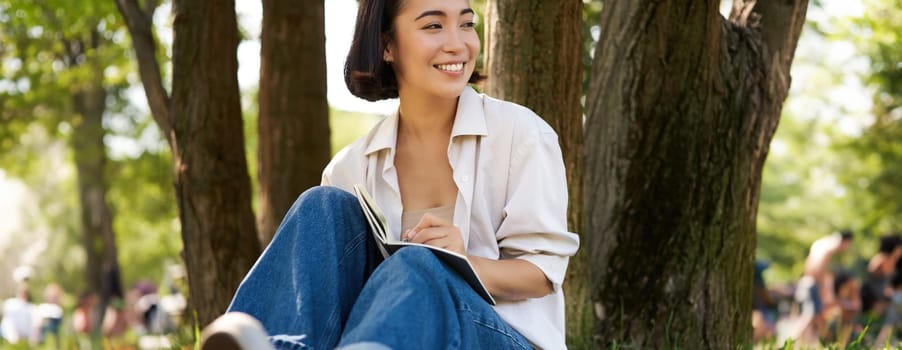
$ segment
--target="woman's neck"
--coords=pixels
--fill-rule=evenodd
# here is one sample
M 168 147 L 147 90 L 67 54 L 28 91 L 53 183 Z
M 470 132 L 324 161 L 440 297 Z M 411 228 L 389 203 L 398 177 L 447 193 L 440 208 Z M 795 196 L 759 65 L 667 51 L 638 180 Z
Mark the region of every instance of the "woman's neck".
M 399 129 L 399 134 L 413 137 L 417 139 L 433 139 L 438 136 L 449 136 L 453 125 L 457 107 L 458 98 L 450 99 L 442 99 L 431 96 L 426 96 L 413 92 L 399 91 L 400 106 L 399 111 L 400 118 Z

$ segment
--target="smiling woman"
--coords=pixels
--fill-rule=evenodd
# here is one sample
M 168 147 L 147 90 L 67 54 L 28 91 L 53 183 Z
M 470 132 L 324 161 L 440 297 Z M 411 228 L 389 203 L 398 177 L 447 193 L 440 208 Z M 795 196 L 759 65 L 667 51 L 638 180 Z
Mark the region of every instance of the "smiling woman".
M 474 11 L 463 1 L 465 7 L 455 14 L 451 9 L 450 14 L 442 10 L 426 10 L 419 12 L 412 6 L 405 6 L 401 12 L 401 0 L 389 0 L 382 4 L 377 1 L 361 2 L 357 24 L 357 29 L 371 24 L 372 18 L 395 18 L 395 21 L 382 21 L 379 31 L 356 31 L 345 67 L 345 79 L 349 90 L 358 97 L 372 101 L 399 97 L 399 79 L 404 81 L 406 86 L 416 89 L 426 84 L 424 92 L 433 89 L 435 77 L 429 77 L 437 70 L 452 78 L 469 77 L 467 81 L 460 81 L 458 85 L 478 82 L 482 77 L 475 70 L 475 61 L 480 51 L 480 42 L 474 28 Z M 402 57 L 396 53 L 401 50 L 409 51 Z M 454 28 L 458 27 L 462 30 L 448 30 L 444 27 Z
M 338 153 L 323 172 L 322 186 L 304 192 L 284 219 L 277 234 L 238 289 L 227 314 L 204 330 L 204 349 L 253 349 L 271 344 L 278 348 L 411 349 L 461 348 L 466 349 L 564 349 L 564 301 L 561 286 L 568 262 L 580 243 L 576 234 L 567 231 L 567 184 L 557 133 L 528 108 L 476 93 L 468 84 L 482 78 L 474 69 L 481 45 L 474 27 L 474 13 L 467 0 L 361 0 L 353 40 L 345 67 L 345 82 L 354 95 L 372 101 L 398 97 L 400 103 L 396 112 L 381 121 L 367 134 Z M 424 247 L 408 246 L 383 259 L 356 199 L 350 192 L 357 185 L 365 187 L 383 212 L 390 238 L 441 248 L 465 256 L 497 304 L 491 306 L 460 275 Z

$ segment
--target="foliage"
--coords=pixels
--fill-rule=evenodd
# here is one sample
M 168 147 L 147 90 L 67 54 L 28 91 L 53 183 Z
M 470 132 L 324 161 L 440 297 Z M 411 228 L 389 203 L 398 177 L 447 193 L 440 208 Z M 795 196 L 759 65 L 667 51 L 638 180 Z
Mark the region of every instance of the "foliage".
M 845 172 L 849 163 L 855 163 L 847 154 L 837 152 L 834 148 L 817 142 L 831 142 L 822 135 L 831 133 L 831 124 L 818 119 L 804 120 L 788 115 L 782 120 L 763 174 L 760 205 L 758 219 L 758 257 L 773 262 L 776 280 L 790 281 L 801 275 L 802 263 L 807 255 L 810 244 L 818 238 L 847 227 L 852 227 L 860 231 L 865 225 L 861 215 L 866 206 L 855 207 L 861 201 L 849 200 L 855 193 L 848 193 L 837 183 L 836 174 Z M 866 235 L 859 235 L 856 240 L 856 250 L 864 252 L 872 250 Z
M 339 151 L 344 147 L 365 134 L 380 120 L 380 117 L 369 114 L 343 111 L 332 109 L 330 113 L 331 143 L 333 155 Z
M 902 189 L 902 162 L 900 122 L 891 122 L 892 116 L 893 101 L 898 107 L 900 92 L 891 93 L 893 81 L 898 86 L 899 67 L 891 68 L 902 59 L 902 50 L 896 44 L 901 23 L 897 0 L 872 0 L 867 2 L 861 18 L 850 18 L 848 13 L 839 14 L 827 12 L 833 1 L 825 1 L 811 9 L 793 67 L 793 85 L 764 170 L 758 219 L 758 257 L 775 263 L 768 273 L 768 280 L 786 282 L 798 279 L 809 246 L 815 239 L 840 229 L 851 228 L 857 233 L 853 250 L 840 258 L 843 268 L 861 274 L 866 260 L 876 252 L 878 236 L 899 229 L 899 194 Z M 864 89 L 863 77 L 877 89 L 872 109 L 867 101 L 870 92 L 854 94 Z
M 164 280 L 167 266 L 180 264 L 182 243 L 179 237 L 180 228 L 173 190 L 173 174 L 171 157 L 168 152 L 159 152 L 143 151 L 137 157 L 119 159 L 114 162 L 111 188 L 109 194 L 110 201 L 115 204 L 116 209 L 115 230 L 117 237 L 120 264 L 123 268 L 123 281 L 127 287 L 138 281 L 144 280 L 159 281 Z
M 902 48 L 899 44 L 902 39 L 902 1 L 896 0 L 871 0 L 865 2 L 867 7 L 866 16 L 855 19 L 849 31 L 850 37 L 856 38 L 857 47 L 870 57 L 871 68 L 866 77 L 867 81 L 875 90 L 873 104 L 874 122 L 862 136 L 848 145 L 858 156 L 878 164 L 879 169 L 871 179 L 862 186 L 872 195 L 877 213 L 884 218 L 881 228 L 899 230 L 902 225 L 902 203 L 899 199 L 902 188 Z
M 12 4 L 3 0 L 0 4 L 0 48 L 0 113 L 0 168 L 14 177 L 25 179 L 30 189 L 29 201 L 36 203 L 32 223 L 15 235 L 29 239 L 31 244 L 44 247 L 43 259 L 37 264 L 43 281 L 58 281 L 68 290 L 76 292 L 84 288 L 83 274 L 84 254 L 79 247 L 81 236 L 78 220 L 78 204 L 70 150 L 65 149 L 77 119 L 73 117 L 72 94 L 91 77 L 93 64 L 101 67 L 107 95 L 107 105 L 104 120 L 107 136 L 105 140 L 112 158 L 106 170 L 109 181 L 109 201 L 117 215 L 114 224 L 121 243 L 119 247 L 126 285 L 140 279 L 161 277 L 165 262 L 176 263 L 179 259 L 180 242 L 175 234 L 178 230 L 172 193 L 171 167 L 168 154 L 161 153 L 160 139 L 148 117 L 128 102 L 129 87 L 135 75 L 126 36 L 112 1 L 72 2 L 49 0 Z M 58 173 L 60 165 L 69 170 Z
M 22 177 L 10 172 L 10 177 L 19 179 L 26 188 L 25 201 L 20 207 L 21 225 L 18 231 L 13 231 L 0 248 L 0 269 L 7 272 L 19 264 L 32 264 L 37 271 L 36 281 L 40 286 L 49 281 L 56 281 L 72 291 L 84 289 L 83 273 L 84 253 L 79 244 L 79 225 L 77 191 L 73 176 L 75 167 L 69 163 L 70 152 L 65 143 L 53 138 L 40 126 L 32 125 L 20 136 L 20 143 L 12 154 L 6 153 L 1 159 L 22 159 L 29 158 L 30 176 Z M 5 172 L 17 166 L 8 162 L 0 162 L 0 168 Z M 12 287 L 0 282 L 0 293 L 12 293 Z

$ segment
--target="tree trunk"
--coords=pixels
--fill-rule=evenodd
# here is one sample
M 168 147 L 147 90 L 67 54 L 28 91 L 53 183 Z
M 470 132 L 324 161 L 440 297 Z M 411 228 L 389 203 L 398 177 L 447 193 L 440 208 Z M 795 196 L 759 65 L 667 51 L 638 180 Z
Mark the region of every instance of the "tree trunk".
M 553 1 L 531 0 L 488 0 L 486 8 L 486 66 L 487 72 L 486 91 L 488 95 L 527 106 L 545 119 L 558 132 L 567 172 L 570 200 L 568 223 L 572 231 L 580 231 L 582 213 L 582 195 L 580 188 L 582 173 L 581 149 L 583 140 L 582 114 L 580 105 L 582 64 L 582 0 Z M 571 261 L 566 284 L 568 324 L 568 344 L 578 347 L 590 330 L 592 317 L 588 302 L 585 249 L 581 249 Z
M 113 215 L 107 200 L 106 162 L 107 158 L 104 142 L 105 133 L 102 122 L 105 109 L 106 92 L 103 86 L 103 70 L 92 66 L 93 75 L 91 79 L 77 86 L 73 98 L 75 117 L 72 122 L 74 126 L 71 141 L 77 173 L 83 241 L 86 255 L 85 271 L 88 291 L 99 294 L 100 300 L 93 329 L 99 331 L 103 316 L 103 311 L 112 299 L 123 297 L 121 281 L 119 273 L 116 241 L 113 226 Z M 89 57 L 79 53 L 79 57 Z
M 173 83 L 171 115 L 175 137 L 173 151 L 176 168 L 176 191 L 182 228 L 182 235 L 192 303 L 201 326 L 206 325 L 226 309 L 238 285 L 254 262 L 260 251 L 250 199 L 251 193 L 245 151 L 237 73 L 237 48 L 239 38 L 233 1 L 210 1 L 176 0 L 174 4 Z
M 755 247 L 755 224 L 762 168 L 789 86 L 789 69 L 808 5 L 806 0 L 759 3 L 754 9 L 762 21 L 759 28 L 756 14 L 748 15 L 755 2 L 734 1 L 734 14 L 728 22 L 717 13 L 720 2 L 643 1 L 606 2 L 601 17 L 601 38 L 596 50 L 588 101 L 586 156 L 586 229 L 590 254 L 590 276 L 599 324 L 598 334 L 610 347 L 614 342 L 645 348 L 689 348 L 726 349 L 749 344 L 752 272 Z
M 259 164 L 260 204 L 259 223 L 261 243 L 265 246 L 270 242 L 282 219 L 297 198 L 303 191 L 320 183 L 322 170 L 328 162 L 331 155 L 326 82 L 324 19 L 324 0 L 263 0 L 263 9 L 260 89 L 259 94 Z

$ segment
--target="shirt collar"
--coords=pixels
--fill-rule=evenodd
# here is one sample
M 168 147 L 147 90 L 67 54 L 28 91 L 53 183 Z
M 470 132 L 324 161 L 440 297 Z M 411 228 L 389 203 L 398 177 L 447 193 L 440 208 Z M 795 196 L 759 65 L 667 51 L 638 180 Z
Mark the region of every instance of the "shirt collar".
M 472 88 L 467 86 L 464 90 L 459 99 L 451 136 L 452 139 L 458 136 L 469 135 L 488 136 L 484 112 L 482 97 Z M 377 127 L 366 148 L 365 155 L 385 149 L 394 149 L 397 139 L 397 132 L 399 116 L 397 109 L 383 121 Z
M 469 86 L 467 86 L 461 95 L 459 100 L 456 114 L 451 136 L 453 138 L 457 136 L 469 135 L 488 136 L 482 96 Z

